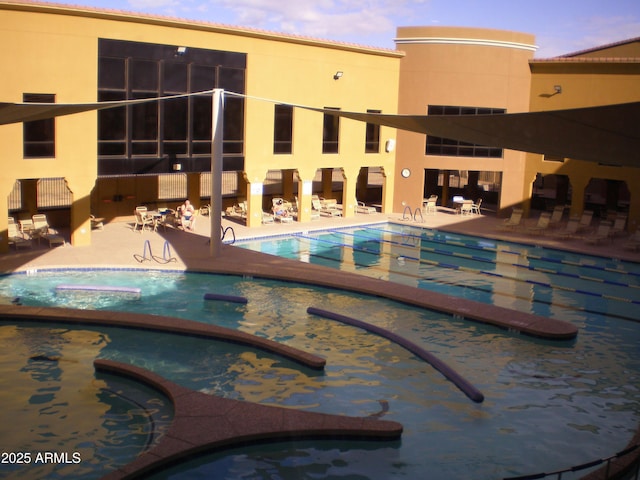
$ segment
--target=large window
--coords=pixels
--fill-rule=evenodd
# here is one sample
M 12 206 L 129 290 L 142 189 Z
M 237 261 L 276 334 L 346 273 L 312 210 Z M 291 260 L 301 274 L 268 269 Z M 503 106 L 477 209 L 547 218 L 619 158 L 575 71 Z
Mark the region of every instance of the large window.
M 293 125 L 293 106 L 289 105 L 275 105 L 274 120 L 274 154 L 292 154 Z
M 212 97 L 208 95 L 170 99 L 101 110 L 98 114 L 98 129 L 99 175 L 115 175 L 171 172 L 174 164 L 180 163 L 183 171 L 210 171 L 212 123 Z M 243 94 L 245 90 L 246 54 L 175 46 L 102 39 L 99 41 L 98 96 L 100 101 L 114 101 L 172 96 L 221 88 L 227 91 Z M 228 170 L 241 170 L 244 165 L 244 99 L 227 95 L 225 99 L 223 146 L 223 169 Z
M 380 125 L 367 123 L 366 126 L 365 149 L 365 153 L 379 153 L 380 149 Z M 368 113 L 374 113 L 378 114 L 382 112 L 379 110 L 367 110 Z
M 23 123 L 23 154 L 24 158 L 51 158 L 55 157 L 55 119 L 48 119 L 31 121 Z M 55 103 L 55 95 L 51 94 L 41 94 L 25 93 L 23 96 L 23 101 L 29 103 Z
M 324 114 L 323 131 L 323 138 L 322 153 L 329 154 L 339 153 L 339 116 L 326 113 Z M 326 109 L 339 110 L 338 108 L 329 107 L 325 107 Z
M 502 149 L 493 147 L 473 144 L 456 140 L 427 135 L 425 154 L 430 155 L 477 157 L 502 158 Z M 493 108 L 449 106 L 431 105 L 428 108 L 428 115 L 481 115 L 505 113 L 505 109 Z

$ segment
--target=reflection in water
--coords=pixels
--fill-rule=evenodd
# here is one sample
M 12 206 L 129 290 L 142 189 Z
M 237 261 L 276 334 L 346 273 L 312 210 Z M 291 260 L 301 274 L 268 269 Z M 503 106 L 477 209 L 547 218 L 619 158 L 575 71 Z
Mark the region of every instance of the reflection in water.
M 159 399 L 157 393 L 108 379 L 97 379 L 92 362 L 109 343 L 111 339 L 99 332 L 37 326 L 9 326 L 0 326 L 0 351 L 9 352 L 0 356 L 0 404 L 3 408 L 0 414 L 0 451 L 5 452 L 24 452 L 29 454 L 28 463 L 2 464 L 2 478 L 14 478 L 53 479 L 71 475 L 75 478 L 98 478 L 111 468 L 130 461 L 155 438 L 150 433 L 149 411 L 162 412 L 158 432 L 162 432 L 170 418 L 165 399 Z

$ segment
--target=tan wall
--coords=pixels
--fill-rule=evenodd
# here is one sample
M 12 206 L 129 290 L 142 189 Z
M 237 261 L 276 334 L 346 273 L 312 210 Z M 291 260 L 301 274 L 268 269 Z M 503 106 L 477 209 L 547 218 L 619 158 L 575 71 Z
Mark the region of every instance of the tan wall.
M 511 113 L 528 111 L 529 101 L 530 76 L 528 61 L 533 55 L 534 36 L 521 33 L 497 30 L 467 28 L 429 27 L 407 27 L 398 29 L 397 47 L 407 53 L 401 64 L 399 114 L 426 114 L 428 105 L 444 105 L 503 108 Z M 425 155 L 425 136 L 406 132 L 398 132 L 398 143 L 396 169 L 398 181 L 395 186 L 394 210 L 402 209 L 402 201 L 413 206 L 420 205 L 423 195 L 424 169 L 482 170 L 503 172 L 503 185 L 500 201 L 504 206 L 521 201 L 522 179 L 524 167 L 524 154 L 505 149 L 503 159 L 487 159 L 433 156 Z M 407 179 L 400 179 L 399 170 L 410 168 L 413 174 Z
M 531 111 L 541 111 L 574 108 L 640 101 L 640 63 L 631 59 L 609 59 L 609 61 L 572 59 L 560 60 L 534 61 L 532 65 Z M 601 166 L 594 162 L 581 161 L 577 159 L 567 159 L 563 162 L 547 161 L 540 155 L 527 154 L 527 178 L 535 178 L 536 173 L 568 175 L 572 188 L 571 213 L 580 214 L 584 207 L 584 190 L 592 178 L 625 181 L 631 195 L 628 228 L 635 231 L 640 221 L 640 169 L 605 166 Z M 633 52 L 625 51 L 625 55 L 636 58 L 640 57 L 640 42 L 634 42 L 635 48 Z M 554 85 L 561 85 L 562 93 L 554 94 Z
M 0 75 L 1 101 L 21 102 L 23 93 L 53 93 L 58 103 L 94 102 L 97 94 L 98 38 L 105 38 L 241 52 L 248 53 L 246 94 L 253 96 L 319 107 L 328 106 L 357 111 L 376 108 L 386 113 L 396 113 L 400 54 L 390 50 L 382 50 L 198 23 L 129 15 L 83 8 L 51 5 L 0 4 L 0 39 L 5 49 Z M 294 154 L 273 156 L 273 103 L 249 99 L 246 105 L 245 148 L 247 181 L 261 184 L 268 169 L 281 168 L 298 169 L 303 180 L 312 180 L 317 168 L 328 167 L 343 168 L 346 176 L 345 191 L 355 196 L 356 177 L 361 166 L 383 166 L 389 177 L 385 209 L 391 206 L 395 153 L 365 154 L 365 124 L 346 120 L 341 122 L 339 155 L 322 155 L 322 114 L 296 109 L 294 116 Z M 22 158 L 22 124 L 0 127 L 0 160 L 4 167 L 0 179 L 0 205 L 7 209 L 6 198 L 17 178 L 66 177 L 74 194 L 72 213 L 72 243 L 80 245 L 90 242 L 89 214 L 91 209 L 89 198 L 97 177 L 97 115 L 93 112 L 56 119 L 56 159 L 26 160 Z M 252 197 L 250 201 L 251 225 L 260 218 L 261 199 Z M 382 127 L 381 142 L 395 137 L 395 130 Z M 345 72 L 341 80 L 334 80 L 333 75 L 338 70 Z M 0 232 L 6 231 L 5 217 L 0 217 Z

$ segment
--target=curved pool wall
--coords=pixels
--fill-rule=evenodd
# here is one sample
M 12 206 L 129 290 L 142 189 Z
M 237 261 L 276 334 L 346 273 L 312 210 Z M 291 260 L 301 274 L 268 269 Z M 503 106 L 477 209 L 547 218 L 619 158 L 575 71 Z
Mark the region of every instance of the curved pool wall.
M 112 359 L 151 369 L 175 382 L 203 392 L 215 392 L 233 398 L 312 411 L 360 416 L 380 416 L 406 425 L 401 445 L 390 447 L 328 442 L 286 444 L 271 448 L 262 446 L 202 459 L 177 469 L 203 471 L 215 476 L 269 465 L 269 472 L 284 475 L 297 463 L 300 471 L 323 471 L 327 476 L 363 475 L 378 479 L 408 474 L 409 478 L 462 478 L 473 470 L 479 479 L 522 474 L 563 468 L 609 455 L 624 448 L 638 422 L 638 361 L 636 352 L 639 339 L 636 325 L 583 315 L 571 319 L 581 326 L 581 333 L 574 342 L 543 341 L 437 313 L 375 298 L 328 289 L 240 277 L 181 274 L 173 272 L 66 272 L 52 271 L 37 275 L 18 275 L 0 280 L 0 291 L 5 297 L 19 296 L 26 305 L 40 306 L 62 300 L 71 308 L 154 312 L 171 310 L 174 316 L 216 322 L 317 354 L 328 359 L 324 375 L 309 375 L 293 364 L 274 363 L 255 353 L 240 354 L 233 360 L 216 346 L 194 348 L 187 339 L 164 344 L 149 336 L 118 335 L 109 345 Z M 322 306 L 402 334 L 442 358 L 479 386 L 487 398 L 481 406 L 471 403 L 437 373 L 403 349 L 356 328 L 307 317 L 305 310 L 311 305 Z M 56 297 L 54 286 L 62 282 L 95 284 L 96 277 L 105 283 L 142 288 L 139 302 L 113 296 L 85 298 Z M 245 296 L 248 304 L 203 301 L 205 292 Z

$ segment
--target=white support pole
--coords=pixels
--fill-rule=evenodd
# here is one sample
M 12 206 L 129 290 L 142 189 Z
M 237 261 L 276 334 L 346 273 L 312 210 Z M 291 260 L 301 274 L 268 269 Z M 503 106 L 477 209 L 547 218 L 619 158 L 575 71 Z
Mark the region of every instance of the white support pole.
M 211 256 L 216 257 L 220 255 L 222 247 L 221 230 L 222 193 L 221 184 L 222 179 L 223 149 L 223 123 L 224 101 L 224 89 L 214 89 L 212 97 L 212 143 L 211 147 L 212 151 L 211 170 L 211 200 L 210 219 L 211 223 L 210 244 L 210 252 Z

